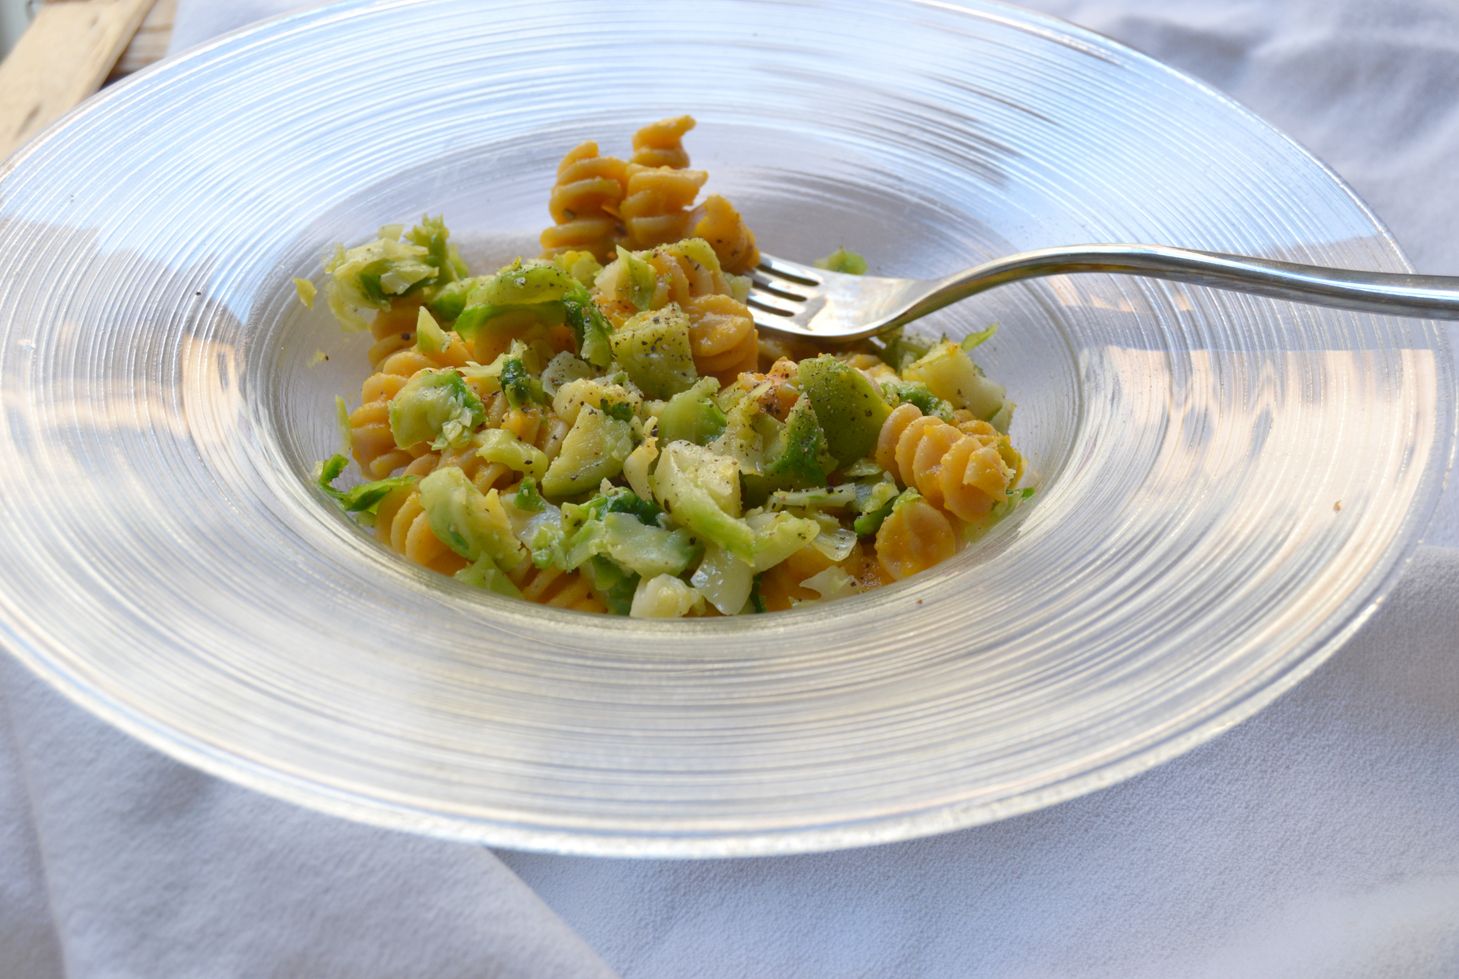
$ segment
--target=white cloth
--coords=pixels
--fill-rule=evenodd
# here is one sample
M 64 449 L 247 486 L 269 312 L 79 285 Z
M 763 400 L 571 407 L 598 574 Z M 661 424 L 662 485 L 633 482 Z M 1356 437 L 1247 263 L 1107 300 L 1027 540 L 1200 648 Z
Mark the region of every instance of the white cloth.
M 510 868 L 616 969 L 631 977 L 850 976 L 1459 976 L 1459 549 L 1459 493 L 1452 492 L 1424 550 L 1363 632 L 1310 679 L 1259 716 L 1177 761 L 1113 788 L 1034 814 L 933 839 L 826 855 L 734 861 L 610 861 L 500 852 L 410 838 L 307 813 L 191 772 L 104 728 L 7 662 L 0 673 L 0 976 L 580 976 L 609 972 L 503 865 Z M 1233 1 L 1039 0 L 1032 5 L 1110 35 L 1222 88 L 1308 146 L 1348 179 L 1388 225 L 1420 271 L 1459 273 L 1459 169 L 1459 10 L 1449 0 Z M 179 1 L 173 47 L 186 46 L 256 17 L 306 5 L 295 0 Z

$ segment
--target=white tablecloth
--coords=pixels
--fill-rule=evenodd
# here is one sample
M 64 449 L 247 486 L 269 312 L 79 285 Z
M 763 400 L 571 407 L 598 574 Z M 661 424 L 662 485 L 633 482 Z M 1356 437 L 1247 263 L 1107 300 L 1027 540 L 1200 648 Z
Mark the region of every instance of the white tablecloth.
M 384 832 L 295 809 L 190 771 L 105 728 L 0 657 L 0 977 L 519 976 L 771 977 L 776 976 L 1459 976 L 1459 492 L 1453 494 L 1403 581 L 1360 635 L 1309 680 L 1264 713 L 1177 761 L 1113 788 L 1034 814 L 933 839 L 827 855 L 735 861 L 628 862 L 497 852 Z M 1347 178 L 1390 227 L 1420 271 L 1459 273 L 1459 8 L 1451 0 L 1235 1 L 1040 0 L 1032 5 L 1118 38 L 1226 90 L 1309 147 Z M 175 48 L 263 15 L 301 6 L 295 0 L 178 1 Z

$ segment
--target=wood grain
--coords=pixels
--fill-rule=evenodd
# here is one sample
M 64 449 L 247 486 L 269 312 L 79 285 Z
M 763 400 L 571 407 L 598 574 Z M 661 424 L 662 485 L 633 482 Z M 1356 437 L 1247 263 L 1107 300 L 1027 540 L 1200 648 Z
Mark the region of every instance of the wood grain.
M 154 0 L 71 0 L 43 5 L 8 57 L 0 65 L 0 160 L 42 129 L 99 88 L 137 31 Z

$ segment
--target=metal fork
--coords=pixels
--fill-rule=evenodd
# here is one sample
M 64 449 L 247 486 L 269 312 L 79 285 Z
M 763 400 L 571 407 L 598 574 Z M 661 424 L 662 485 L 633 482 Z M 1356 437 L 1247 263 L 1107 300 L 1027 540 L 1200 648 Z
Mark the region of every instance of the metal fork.
M 1459 277 L 1345 270 L 1158 245 L 1100 244 L 1050 248 L 1012 254 L 942 279 L 924 280 L 861 276 L 832 272 L 762 254 L 748 299 L 756 325 L 762 329 L 832 343 L 851 342 L 889 331 L 972 295 L 1011 282 L 1045 276 L 1095 272 L 1131 274 L 1243 292 L 1323 306 L 1421 318 L 1459 319 Z

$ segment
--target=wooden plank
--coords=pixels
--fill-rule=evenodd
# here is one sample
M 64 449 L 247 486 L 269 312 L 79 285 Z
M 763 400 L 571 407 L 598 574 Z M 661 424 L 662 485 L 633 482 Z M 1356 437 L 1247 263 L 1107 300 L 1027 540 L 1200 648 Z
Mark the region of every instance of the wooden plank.
M 167 54 L 177 7 L 177 0 L 156 0 L 129 46 L 122 55 L 112 73 L 109 81 L 123 77 L 159 61 Z
M 0 65 L 0 160 L 54 120 L 98 90 L 139 27 L 154 0 L 73 0 L 43 5 L 8 57 Z

